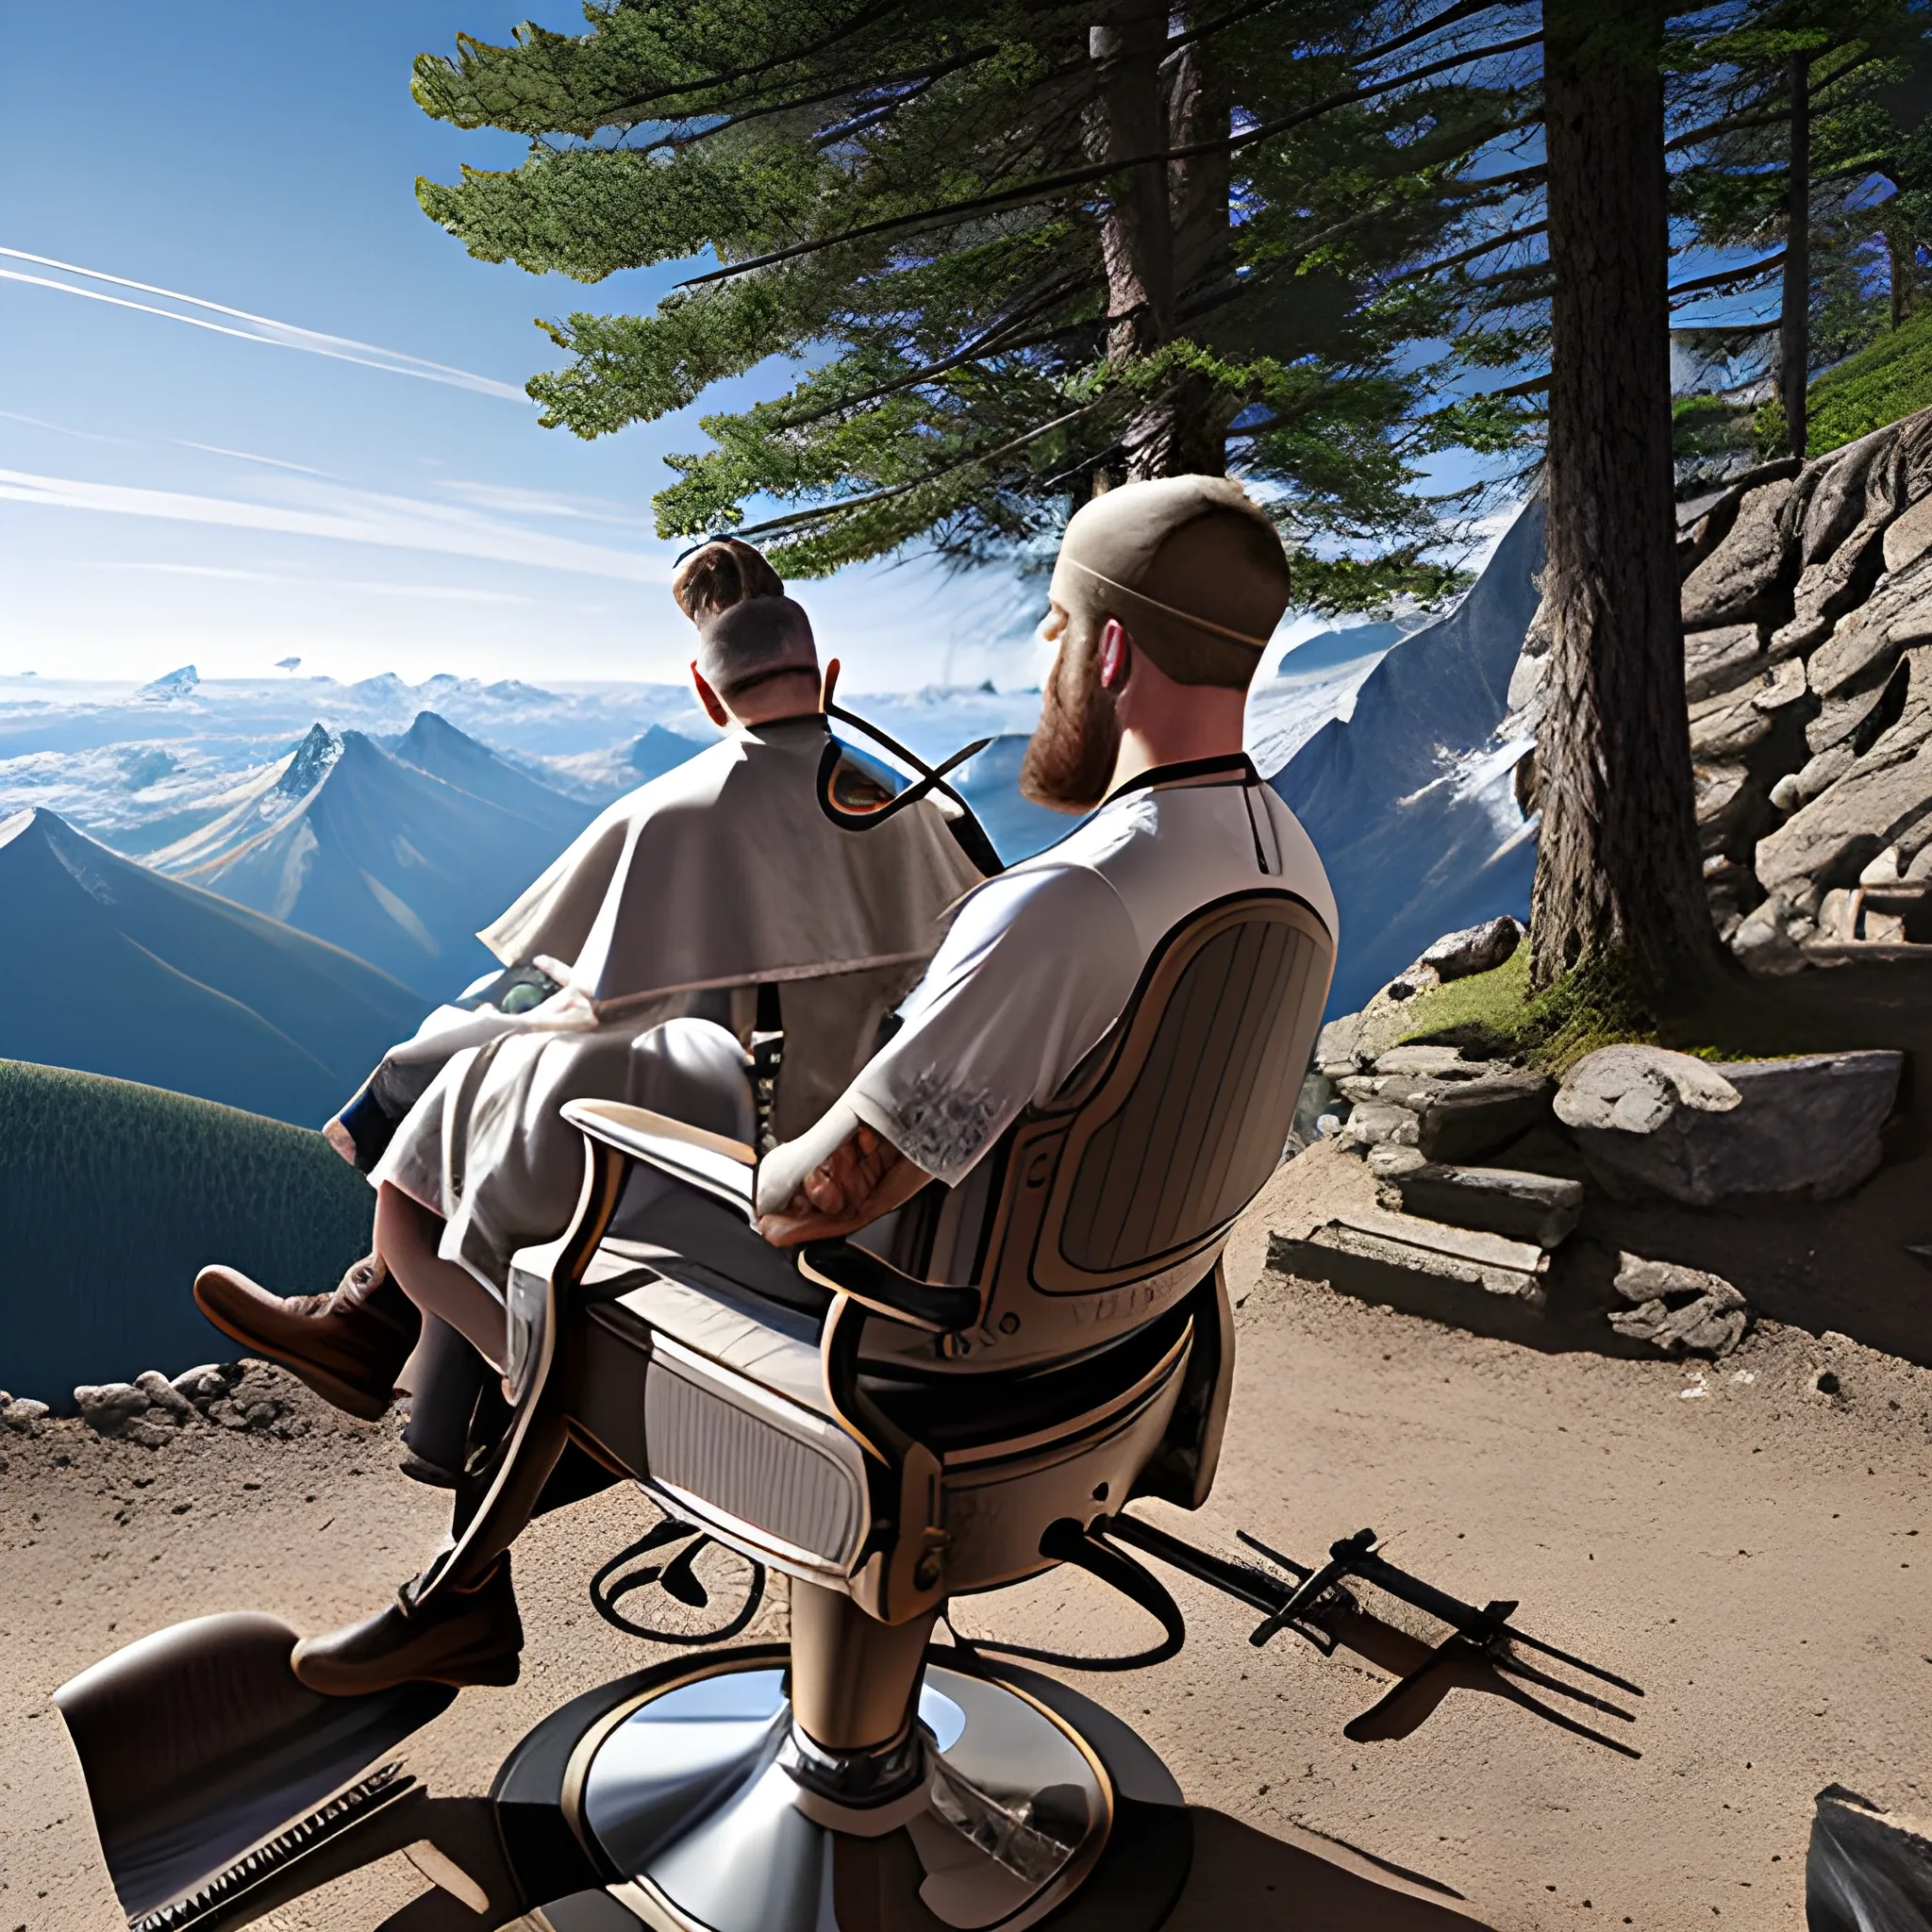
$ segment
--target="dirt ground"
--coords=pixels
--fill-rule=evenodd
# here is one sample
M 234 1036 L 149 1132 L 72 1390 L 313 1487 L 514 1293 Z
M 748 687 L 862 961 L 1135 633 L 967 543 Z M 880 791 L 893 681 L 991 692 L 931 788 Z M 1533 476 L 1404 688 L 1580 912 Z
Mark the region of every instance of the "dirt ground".
M 1228 1550 L 1237 1525 L 1307 1559 L 1338 1536 L 1372 1523 L 1396 1560 L 1467 1598 L 1520 1597 L 1523 1626 L 1644 1683 L 1633 1764 L 1494 1700 L 1459 1690 L 1408 1740 L 1352 1746 L 1341 1729 L 1387 1682 L 1346 1653 L 1325 1661 L 1291 1637 L 1254 1650 L 1241 1607 L 1171 1576 L 1191 1628 L 1182 1656 L 1149 1672 L 1077 1680 L 1159 1750 L 1198 1809 L 1195 1873 L 1174 1925 L 1219 1932 L 1233 1921 L 1305 1932 L 1478 1924 L 1511 1932 L 1582 1925 L 1799 1927 L 1811 1797 L 1837 1781 L 1903 1812 L 1932 1812 L 1932 1372 L 1837 1338 L 1767 1324 L 1717 1369 L 1539 1350 L 1443 1327 L 1264 1271 L 1267 1233 L 1302 1211 L 1291 1168 L 1251 1213 L 1231 1252 L 1230 1279 L 1241 1300 L 1237 1401 L 1216 1495 L 1196 1519 L 1158 1509 L 1169 1527 Z M 310 1631 L 373 1609 L 435 1544 L 442 1499 L 395 1474 L 393 1429 L 346 1424 L 309 1403 L 310 1433 L 287 1444 L 198 1425 L 152 1453 L 56 1423 L 36 1438 L 0 1434 L 0 1932 L 77 1932 L 119 1924 L 74 1761 L 47 1692 L 86 1664 L 148 1630 L 217 1608 L 264 1607 Z M 620 1490 L 535 1524 L 516 1557 L 529 1646 L 516 1689 L 468 1692 L 411 1746 L 410 1764 L 436 1791 L 481 1790 L 511 1742 L 560 1700 L 645 1661 L 644 1648 L 601 1624 L 584 1595 L 589 1573 L 651 1520 L 641 1498 Z M 966 1630 L 1053 1645 L 1075 1628 L 1099 1647 L 1146 1641 L 1141 1625 L 1089 1578 L 1067 1573 L 960 1607 Z M 272 1917 L 282 1932 L 373 1927 L 425 1883 L 398 1859 Z M 774 1603 L 750 1636 L 783 1629 Z

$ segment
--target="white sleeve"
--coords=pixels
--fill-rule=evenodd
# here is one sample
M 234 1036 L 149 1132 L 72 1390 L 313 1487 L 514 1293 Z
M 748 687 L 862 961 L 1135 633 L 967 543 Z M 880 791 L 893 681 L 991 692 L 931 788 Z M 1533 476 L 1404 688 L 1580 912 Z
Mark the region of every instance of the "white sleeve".
M 924 975 L 901 1008 L 902 1028 L 858 1075 L 844 1097 L 847 1105 L 909 1159 L 948 1185 L 957 1185 L 1028 1103 L 1048 1099 L 1126 1006 L 1142 962 L 1132 921 L 1113 888 L 1091 869 L 1069 866 L 995 878 L 968 898 Z

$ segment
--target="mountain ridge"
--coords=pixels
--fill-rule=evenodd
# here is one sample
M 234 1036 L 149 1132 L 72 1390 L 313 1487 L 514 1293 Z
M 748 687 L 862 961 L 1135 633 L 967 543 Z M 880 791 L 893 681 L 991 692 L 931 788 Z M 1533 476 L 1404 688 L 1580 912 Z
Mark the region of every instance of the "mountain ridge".
M 1271 781 L 1317 845 L 1336 893 L 1342 933 L 1330 1010 L 1353 1011 L 1442 933 L 1504 912 L 1526 916 L 1535 865 L 1535 836 L 1515 807 L 1509 780 L 1517 751 L 1496 741 L 1508 709 L 1509 682 L 1538 603 L 1543 526 L 1541 499 L 1535 496 L 1520 512 L 1476 583 L 1453 612 L 1391 645 L 1358 688 L 1349 718 L 1333 717 L 1312 733 Z
M 341 946 L 432 1000 L 449 998 L 493 963 L 474 934 L 515 898 L 594 815 L 591 805 L 550 790 L 433 713 L 423 712 L 392 751 L 359 730 L 333 732 L 318 723 L 288 757 L 280 774 L 260 775 L 223 815 L 148 857 L 149 865 Z
M 284 1121 L 317 1124 L 341 1105 L 388 1045 L 411 1031 L 425 1009 L 421 996 L 347 952 L 116 854 L 43 808 L 26 808 L 0 823 L 0 922 L 15 958 L 38 971 L 43 985 L 0 1009 L 0 1057 L 142 1082 Z

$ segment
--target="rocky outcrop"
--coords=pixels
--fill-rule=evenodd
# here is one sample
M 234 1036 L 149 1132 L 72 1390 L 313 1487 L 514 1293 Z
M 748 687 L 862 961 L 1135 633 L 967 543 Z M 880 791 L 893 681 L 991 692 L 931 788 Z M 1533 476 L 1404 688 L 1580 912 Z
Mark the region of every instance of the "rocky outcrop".
M 1872 949 L 1932 943 L 1932 411 L 1921 412 L 1811 461 L 1771 464 L 1688 508 L 1679 542 L 1689 720 L 1705 877 L 1715 924 L 1740 960 L 1756 973 L 1779 974 L 1887 955 Z M 1512 710 L 1499 736 L 1524 743 L 1540 724 L 1545 632 L 1533 622 L 1509 691 Z M 1519 792 L 1533 805 L 1533 778 Z
M 1423 953 L 1418 965 L 1435 974 L 1438 984 L 1497 969 L 1515 954 L 1524 929 L 1513 917 L 1505 915 L 1469 928 L 1443 936 Z

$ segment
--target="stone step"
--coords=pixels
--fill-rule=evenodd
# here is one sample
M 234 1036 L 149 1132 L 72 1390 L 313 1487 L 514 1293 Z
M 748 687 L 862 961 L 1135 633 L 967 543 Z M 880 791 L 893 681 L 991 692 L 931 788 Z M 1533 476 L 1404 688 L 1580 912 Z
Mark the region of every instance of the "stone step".
M 1413 1215 L 1376 1208 L 1344 1208 L 1328 1224 L 1380 1240 L 1393 1241 L 1436 1256 L 1519 1274 L 1540 1275 L 1547 1269 L 1547 1256 L 1540 1247 L 1492 1232 L 1455 1226 Z
M 1500 1148 L 1547 1119 L 1555 1084 L 1547 1074 L 1531 1072 L 1511 1072 L 1452 1084 L 1428 1097 L 1422 1108 L 1418 1144 L 1429 1162 L 1458 1164 Z
M 1523 1321 L 1540 1322 L 1545 1302 L 1545 1257 L 1540 1250 L 1472 1231 L 1451 1229 L 1399 1214 L 1357 1209 L 1317 1226 L 1303 1239 L 1271 1236 L 1268 1265 L 1276 1270 L 1328 1285 L 1340 1292 L 1463 1325 L 1492 1326 L 1495 1318 L 1484 1309 L 1510 1309 L 1504 1333 Z
M 1431 1163 L 1393 1174 L 1383 1181 L 1378 1193 L 1384 1207 L 1465 1230 L 1484 1231 L 1529 1244 L 1545 1253 L 1555 1249 L 1574 1230 L 1582 1210 L 1585 1190 L 1579 1181 L 1501 1168 L 1467 1167 Z

